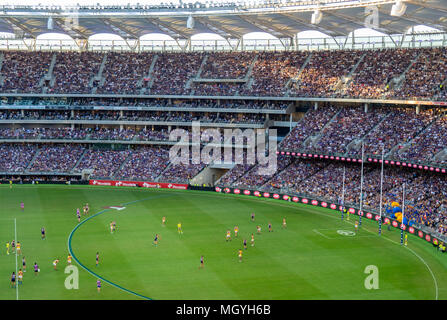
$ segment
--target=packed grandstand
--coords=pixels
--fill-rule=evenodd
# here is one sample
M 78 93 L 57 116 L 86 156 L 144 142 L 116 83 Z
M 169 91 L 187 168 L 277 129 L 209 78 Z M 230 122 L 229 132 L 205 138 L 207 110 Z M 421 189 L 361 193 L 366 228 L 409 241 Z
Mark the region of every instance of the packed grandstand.
M 442 45 L 419 46 L 371 49 L 345 48 L 334 50 L 277 50 L 185 51 L 177 52 L 153 51 L 127 52 L 83 50 L 74 51 L 26 50 L 4 50 L 0 52 L 0 172 L 4 180 L 23 181 L 79 181 L 83 179 L 82 173 L 88 171 L 92 179 L 112 179 L 193 184 L 204 182 L 195 178 L 210 165 L 204 163 L 172 164 L 169 158 L 169 149 L 175 142 L 170 139 L 170 132 L 176 128 L 190 129 L 194 121 L 200 121 L 202 128 L 278 129 L 278 164 L 276 172 L 270 175 L 258 175 L 256 168 L 261 165 L 226 163 L 221 174 L 205 184 L 305 195 L 336 202 L 342 193 L 342 174 L 346 173 L 346 203 L 359 204 L 360 185 L 359 164 L 363 144 L 365 149 L 364 206 L 370 210 L 379 210 L 380 159 L 383 150 L 386 161 L 384 184 L 385 203 L 399 201 L 401 184 L 405 181 L 407 185 L 408 219 L 417 225 L 429 227 L 434 233 L 447 234 L 447 90 L 447 49 L 444 36 Z

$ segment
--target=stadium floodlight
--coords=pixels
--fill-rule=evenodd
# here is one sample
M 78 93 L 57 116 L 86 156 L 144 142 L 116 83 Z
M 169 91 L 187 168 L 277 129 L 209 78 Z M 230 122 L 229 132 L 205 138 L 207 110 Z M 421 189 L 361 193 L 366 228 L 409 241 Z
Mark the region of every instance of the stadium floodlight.
M 312 15 L 311 22 L 313 24 L 319 24 L 321 22 L 323 15 L 321 11 L 319 10 L 315 10 Z
M 396 16 L 400 17 L 401 16 L 405 13 L 407 6 L 400 0 L 399 0 L 392 6 L 391 11 L 391 16 Z

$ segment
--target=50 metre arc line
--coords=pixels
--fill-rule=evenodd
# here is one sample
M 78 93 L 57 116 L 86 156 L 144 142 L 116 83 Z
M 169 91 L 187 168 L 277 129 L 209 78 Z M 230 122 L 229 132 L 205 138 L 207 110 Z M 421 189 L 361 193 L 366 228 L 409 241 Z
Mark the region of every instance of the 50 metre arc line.
M 145 296 L 123 287 L 99 275 L 88 268 L 77 258 L 72 249 L 72 245 L 71 243 L 73 235 L 78 228 L 85 223 L 91 219 L 110 210 L 111 209 L 105 209 L 98 212 L 76 225 L 74 229 L 71 232 L 68 238 L 68 250 L 70 254 L 77 263 L 85 270 L 92 275 L 113 286 L 128 293 L 132 294 L 143 299 L 149 300 L 153 300 L 152 298 Z M 144 201 L 162 197 L 169 197 L 172 195 L 158 195 L 160 196 L 155 196 L 143 199 L 133 201 L 122 204 L 123 206 Z

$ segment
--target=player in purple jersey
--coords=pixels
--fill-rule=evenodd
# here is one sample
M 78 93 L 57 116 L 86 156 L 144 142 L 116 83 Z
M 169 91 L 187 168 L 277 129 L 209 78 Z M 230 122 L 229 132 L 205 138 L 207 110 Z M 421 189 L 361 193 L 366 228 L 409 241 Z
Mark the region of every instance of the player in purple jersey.
M 97 252 L 96 257 L 96 268 L 99 264 L 99 252 Z
M 79 223 L 80 221 L 80 219 L 81 217 L 79 208 L 78 207 L 76 212 L 78 221 Z
M 24 211 L 24 203 L 23 200 L 20 204 L 21 211 Z
M 40 272 L 40 270 L 36 262 L 35 261 L 34 268 L 34 273 L 37 277 L 38 272 Z
M 101 282 L 98 278 L 97 283 L 97 288 L 99 294 L 101 287 Z
M 41 229 L 41 234 L 42 240 L 45 240 L 46 238 L 45 232 L 45 228 L 43 226 Z

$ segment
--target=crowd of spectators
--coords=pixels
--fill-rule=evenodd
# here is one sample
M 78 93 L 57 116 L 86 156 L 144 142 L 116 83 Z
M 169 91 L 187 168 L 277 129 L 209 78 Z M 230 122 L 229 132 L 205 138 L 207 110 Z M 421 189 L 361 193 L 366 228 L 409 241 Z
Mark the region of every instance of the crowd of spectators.
M 153 81 L 149 91 L 150 94 L 180 95 L 185 94 L 189 94 L 191 89 L 186 89 L 186 84 L 191 78 L 196 76 L 202 62 L 203 57 L 203 53 L 165 53 L 160 55 L 154 68 L 152 75 Z
M 114 177 L 115 172 L 117 171 L 130 154 L 130 150 L 123 150 L 119 151 L 113 150 L 97 150 L 89 149 L 85 151 L 85 152 L 73 172 L 81 172 L 85 169 L 93 169 L 92 177 L 101 178 Z
M 380 98 L 418 99 L 445 99 L 446 93 L 439 88 L 447 79 L 447 48 L 417 48 L 410 49 L 348 50 L 320 51 L 313 52 L 306 65 L 303 64 L 309 56 L 309 52 L 218 52 L 205 54 L 204 52 L 159 53 L 151 73 L 149 69 L 156 54 L 150 53 L 123 53 L 111 52 L 107 54 L 104 68 L 100 78 L 95 80 L 104 57 L 103 53 L 87 52 L 45 52 L 5 51 L 1 71 L 0 92 L 41 93 L 44 86 L 48 93 L 91 93 L 94 86 L 97 93 L 114 94 L 140 94 L 142 88 L 146 88 L 144 94 L 190 95 L 192 93 L 199 95 L 283 96 L 287 95 L 311 97 Z M 212 83 L 194 82 L 197 77 L 203 79 L 247 79 L 241 83 L 216 81 Z M 43 81 L 44 75 L 48 72 L 53 54 L 57 56 L 50 81 Z M 247 73 L 253 64 L 252 74 Z M 394 82 L 402 76 L 402 81 Z M 205 55 L 208 59 L 203 64 Z
M 306 112 L 304 116 L 292 130 L 281 142 L 281 149 L 290 150 L 301 150 L 303 147 L 303 143 L 307 138 L 315 135 L 319 133 L 323 128 L 341 109 L 341 108 L 333 106 L 327 106 L 317 109 L 310 109 Z
M 365 153 L 368 155 L 381 156 L 383 148 L 386 156 L 394 147 L 398 150 L 418 134 L 422 130 L 429 125 L 438 114 L 435 109 L 422 110 L 418 115 L 413 108 L 400 108 L 396 107 L 389 110 L 385 120 L 383 121 L 366 135 L 363 140 Z M 349 150 L 349 155 L 361 155 L 361 147 Z
M 169 162 L 169 151 L 164 148 L 153 148 L 143 147 L 132 151 L 128 159 L 120 169 L 115 174 L 116 179 L 117 178 L 135 180 L 139 180 L 154 181 L 163 171 L 167 166 Z
M 21 127 L 23 128 L 0 128 L 0 139 L 34 139 L 38 138 L 39 134 L 39 131 L 33 128 L 25 128 Z
M 248 84 L 240 94 L 252 96 L 284 96 L 287 92 L 286 84 L 297 75 L 301 67 L 305 61 L 308 53 L 304 52 L 260 52 L 254 65 L 251 78 L 252 82 Z
M 425 162 L 446 163 L 446 159 L 435 159 L 435 155 L 436 155 L 447 147 L 447 136 L 446 132 L 447 124 L 447 114 L 438 117 L 429 127 L 413 139 L 406 148 L 394 155 L 396 159 L 403 159 L 409 161 L 420 162 L 424 163 Z
M 103 58 L 103 54 L 92 52 L 60 52 L 56 54 L 56 62 L 53 69 L 54 85 L 49 85 L 47 93 L 91 93 L 92 87 L 88 85 L 92 79 L 98 72 Z
M 38 153 L 34 159 L 29 170 L 29 171 L 34 172 L 50 172 L 52 173 L 69 172 L 73 169 L 77 162 L 80 158 L 85 149 L 83 146 L 77 145 L 67 144 L 69 145 L 45 145 L 38 149 Z
M 0 71 L 2 80 L 0 82 L 0 89 L 2 92 L 13 93 L 17 92 L 30 93 L 41 93 L 43 89 L 39 86 L 41 80 L 48 71 L 49 69 L 53 53 L 49 52 L 14 51 L 2 51 L 3 57 L 2 67 Z
M 276 160 L 276 170 L 270 172 L 272 163 L 264 164 L 259 164 L 255 166 L 250 170 L 243 175 L 237 180 L 232 184 L 239 187 L 252 187 L 261 186 L 271 179 L 277 171 L 282 171 L 286 167 L 292 162 L 292 158 L 288 156 L 279 155 Z
M 342 77 L 348 75 L 352 68 L 364 53 L 362 51 L 352 50 L 338 50 L 336 51 L 328 51 L 314 52 L 311 57 L 308 64 L 305 66 L 295 84 L 291 86 L 290 95 L 293 96 L 300 96 L 311 97 L 320 96 L 324 97 L 335 95 L 336 89 L 336 85 L 341 81 Z
M 218 82 L 208 83 L 210 82 L 195 82 L 192 87 L 194 95 L 199 96 L 223 96 L 221 95 L 231 96 L 238 95 L 242 91 L 245 86 L 245 83 Z
M 97 93 L 114 93 L 118 92 L 124 94 L 138 94 L 143 84 L 143 78 L 148 74 L 154 54 L 145 52 L 141 53 L 124 53 L 110 52 L 107 56 L 105 67 L 102 75 L 105 79 L 104 85 L 98 88 Z
M 25 111 L 22 115 L 22 111 L 12 110 L 7 111 L 0 111 L 0 120 L 91 120 L 102 121 L 102 120 L 125 121 L 140 121 L 189 122 L 193 121 L 210 122 L 237 123 L 260 124 L 265 122 L 266 117 L 266 113 L 221 112 L 199 112 L 177 111 L 168 111 L 166 112 L 158 111 L 78 111 L 80 110 L 73 111 L 73 116 L 69 110 L 63 111 Z M 287 121 L 289 116 L 285 114 L 275 115 L 280 121 Z
M 77 129 L 73 129 L 69 127 L 63 127 L 59 128 L 35 128 L 36 132 L 38 132 L 40 140 L 41 139 L 60 139 L 81 140 L 86 139 L 88 132 L 87 130 Z
M 372 111 L 364 112 L 362 107 L 345 107 L 336 116 L 321 132 L 321 137 L 316 141 L 310 145 L 309 150 L 327 154 L 343 154 L 347 152 L 348 145 L 356 139 L 360 139 L 382 120 L 386 117 L 388 111 L 381 108 L 376 108 Z
M 0 144 L 0 172 L 23 172 L 27 167 L 30 162 L 34 156 L 37 148 L 32 145 L 18 145 Z
M 303 161 L 295 160 L 284 170 L 275 175 L 265 186 L 268 190 L 299 190 L 298 186 L 300 183 L 313 175 L 324 167 L 325 164 L 311 161 Z
M 349 85 L 339 94 L 344 97 L 363 98 L 381 98 L 387 89 L 387 86 L 392 79 L 400 76 L 416 57 L 420 51 L 419 49 L 381 49 L 379 50 L 371 50 L 367 51 L 365 56 L 355 71 L 352 76 L 352 80 Z
M 435 158 L 435 156 L 446 148 L 447 144 L 446 136 L 447 124 L 447 117 L 442 109 L 432 108 L 422 109 L 417 114 L 414 108 L 406 107 L 376 107 L 367 111 L 360 107 L 347 107 L 343 108 L 330 106 L 317 109 L 309 109 L 304 116 L 282 141 L 279 147 L 282 150 L 300 152 L 316 152 L 324 154 L 336 154 L 360 158 L 362 145 L 364 145 L 365 156 L 381 157 L 383 147 L 387 158 L 395 160 L 402 160 L 425 163 L 446 163 L 446 157 Z M 350 145 L 353 141 L 357 143 Z
M 256 56 L 256 52 L 217 52 L 209 54 L 205 64 L 204 64 L 199 78 L 212 79 L 241 79 L 245 77 L 251 64 Z
M 176 164 L 170 163 L 164 171 L 159 178 L 160 183 L 161 182 L 186 183 L 189 183 L 189 180 L 196 176 L 206 165 L 206 164 L 202 162 L 199 164 L 194 164 L 190 158 L 189 163 L 182 163 Z
M 419 49 L 420 56 L 408 71 L 405 76 L 405 81 L 398 89 L 392 90 L 386 95 L 391 98 L 414 99 L 429 99 L 435 97 L 439 92 L 440 85 L 447 79 L 447 52 L 446 48 L 434 48 L 430 49 Z

